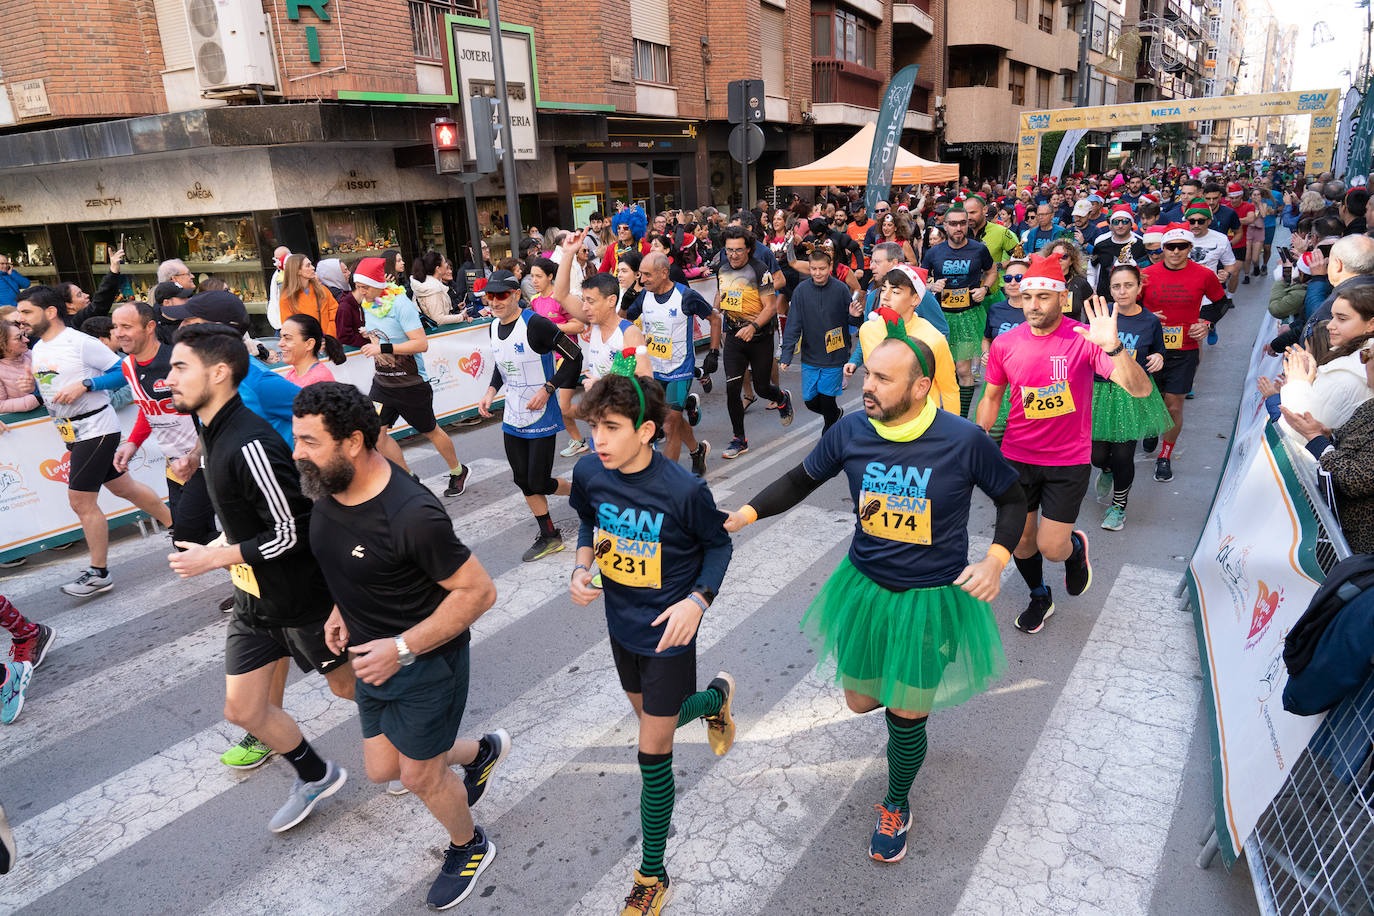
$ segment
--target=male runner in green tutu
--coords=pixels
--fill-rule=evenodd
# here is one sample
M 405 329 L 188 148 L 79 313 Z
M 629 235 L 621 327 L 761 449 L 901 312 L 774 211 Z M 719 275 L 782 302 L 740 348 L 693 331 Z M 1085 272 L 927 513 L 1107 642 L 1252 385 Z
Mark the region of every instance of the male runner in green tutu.
M 989 687 L 1005 670 L 1006 663 L 996 621 L 987 603 L 997 596 L 1002 572 L 1024 524 L 1025 501 L 1015 472 L 980 428 L 951 412 L 937 409 L 930 395 L 934 355 L 925 343 L 909 338 L 898 314 L 882 308 L 890 336 L 868 354 L 863 392 L 864 414 L 847 414 L 828 430 L 810 456 L 729 517 L 725 527 L 733 532 L 760 518 L 784 513 L 841 471 L 847 478 L 857 517 L 849 553 L 822 588 L 803 618 L 802 627 L 822 658 L 834 657 L 849 707 L 858 714 L 887 707 L 889 781 L 868 853 L 876 860 L 895 864 L 904 857 L 910 822 L 909 791 L 926 753 L 926 719 L 932 710 L 957 705 Z M 998 511 L 993 543 L 984 559 L 969 565 L 967 531 L 972 490 L 976 486 L 993 498 Z

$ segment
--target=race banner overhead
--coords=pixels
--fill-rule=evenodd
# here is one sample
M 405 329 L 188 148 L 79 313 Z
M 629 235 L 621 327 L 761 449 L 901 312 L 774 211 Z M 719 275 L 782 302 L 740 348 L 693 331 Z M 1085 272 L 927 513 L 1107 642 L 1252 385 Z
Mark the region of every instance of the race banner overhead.
M 1133 126 L 1269 115 L 1305 115 L 1311 117 L 1307 156 L 1307 173 L 1312 174 L 1328 169 L 1333 159 L 1341 92 L 1330 89 L 1142 102 L 1116 105 L 1027 111 L 1021 114 L 1018 142 L 1018 184 L 1023 187 L 1032 183 L 1038 171 L 1041 134 L 1050 130 L 1124 128 Z

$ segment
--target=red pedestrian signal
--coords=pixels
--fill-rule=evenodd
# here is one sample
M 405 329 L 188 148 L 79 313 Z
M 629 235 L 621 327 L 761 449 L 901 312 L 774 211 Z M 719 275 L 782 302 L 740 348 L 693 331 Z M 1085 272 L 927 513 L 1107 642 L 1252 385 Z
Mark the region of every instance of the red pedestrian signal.
M 459 148 L 459 135 L 456 123 L 450 119 L 437 119 L 432 125 L 433 147 L 437 151 L 455 150 Z

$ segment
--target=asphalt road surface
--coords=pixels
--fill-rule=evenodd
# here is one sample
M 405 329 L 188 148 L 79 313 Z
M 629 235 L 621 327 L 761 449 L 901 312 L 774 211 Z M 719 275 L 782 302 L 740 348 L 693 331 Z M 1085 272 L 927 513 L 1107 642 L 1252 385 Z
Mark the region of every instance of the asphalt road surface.
M 995 690 L 930 719 L 928 758 L 914 785 L 910 854 L 896 867 L 871 862 L 865 852 L 885 786 L 885 731 L 880 715 L 853 716 L 797 629 L 804 608 L 848 547 L 853 513 L 843 481 L 832 481 L 788 515 L 753 525 L 737 536 L 730 574 L 699 635 L 700 681 L 725 668 L 737 677 L 738 742 L 725 759 L 710 754 L 702 726 L 681 729 L 674 758 L 679 796 L 666 861 L 676 889 L 671 914 L 853 914 L 893 908 L 908 913 L 1254 914 L 1257 910 L 1245 865 L 1201 871 L 1192 864 L 1211 809 L 1211 774 L 1193 627 L 1173 597 L 1219 476 L 1250 346 L 1267 297 L 1268 282 L 1243 287 L 1216 347 L 1206 347 L 1169 484 L 1152 480 L 1153 460 L 1141 456 L 1124 531 L 1104 532 L 1091 489 L 1078 519 L 1091 538 L 1094 584 L 1077 600 L 1056 589 L 1057 612 L 1040 635 L 1027 636 L 1011 625 L 1027 594 L 1013 567 L 995 604 L 1010 668 Z M 0 913 L 417 913 L 446 839 L 416 797 L 391 797 L 365 779 L 355 710 L 329 694 L 321 677 L 293 672 L 285 703 L 315 747 L 350 771 L 347 786 L 288 834 L 269 834 L 266 822 L 285 797 L 293 774 L 280 759 L 247 774 L 227 770 L 216 759 L 241 734 L 222 720 L 225 574 L 180 581 L 168 571 L 166 537 L 125 532 L 113 544 L 114 591 L 83 602 L 57 591 L 86 563 L 81 548 L 46 554 L 0 576 L 0 587 L 27 615 L 57 627 L 57 646 L 34 678 L 20 721 L 0 730 L 0 797 L 15 827 L 22 859 L 0 883 Z M 566 596 L 572 549 L 529 565 L 519 561 L 536 528 L 505 467 L 498 423 L 453 429 L 459 455 L 475 469 L 466 495 L 445 502 L 459 534 L 498 581 L 498 604 L 474 628 L 471 693 L 463 734 L 505 726 L 515 743 L 475 813 L 499 849 L 474 895 L 454 912 L 616 914 L 637 863 L 639 787 L 632 716 L 614 675 L 601 607 L 577 608 Z M 752 451 L 732 462 L 717 457 L 730 438 L 720 375 L 698 431 L 715 446 L 708 477 L 719 504 L 733 509 L 802 459 L 819 436 L 820 420 L 802 409 L 788 430 L 759 401 L 747 413 Z M 992 530 L 991 504 L 979 495 L 970 524 L 974 556 L 982 555 Z M 407 450 L 426 483 L 441 490 L 444 470 L 428 443 Z M 565 498 L 554 498 L 552 515 L 572 544 L 576 528 Z M 782 380 L 800 395 L 795 367 Z M 843 401 L 858 403 L 857 379 Z

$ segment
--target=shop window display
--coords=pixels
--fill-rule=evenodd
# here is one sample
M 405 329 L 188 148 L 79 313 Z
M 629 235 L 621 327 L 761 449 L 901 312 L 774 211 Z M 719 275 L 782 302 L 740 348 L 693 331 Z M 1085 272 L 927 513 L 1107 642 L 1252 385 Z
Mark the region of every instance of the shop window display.
M 89 259 L 96 282 L 107 272 L 111 255 L 122 246 L 125 253 L 120 272 L 124 280 L 118 297 L 121 301 L 133 299 L 148 299 L 156 282 L 156 270 L 161 259 L 155 243 L 151 224 L 143 222 L 88 225 L 80 228 L 80 236 L 85 254 Z
M 227 281 L 232 292 L 243 300 L 251 312 L 265 311 L 267 295 L 254 221 L 250 214 L 203 217 L 173 221 L 172 226 L 178 249 L 175 256 L 184 260 L 198 283 L 212 276 Z
M 14 269 L 34 283 L 44 283 L 51 284 L 57 282 L 57 270 L 48 233 L 43 227 L 0 230 L 0 252 L 8 256 Z
M 342 208 L 327 210 L 315 210 L 314 215 L 317 240 L 322 258 L 335 257 L 354 258 L 380 255 L 388 249 L 399 249 L 400 211 L 392 208 Z

